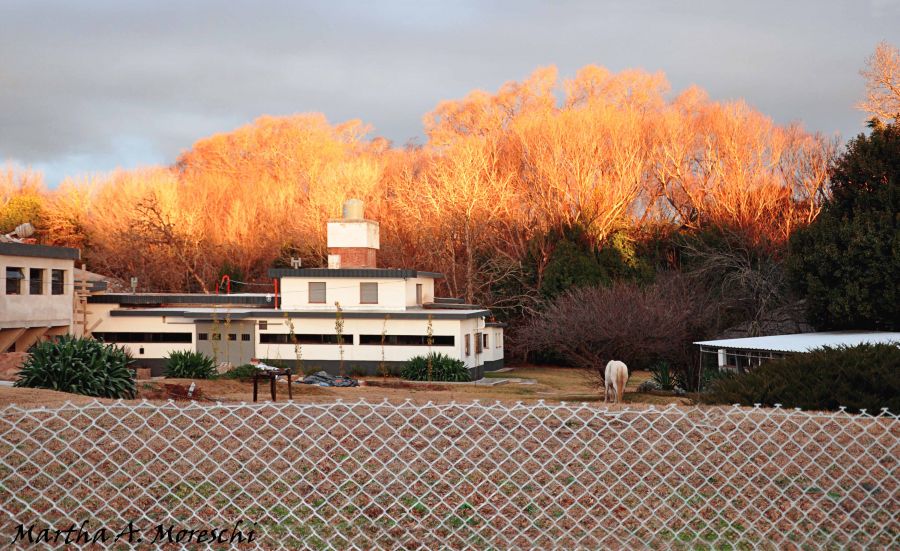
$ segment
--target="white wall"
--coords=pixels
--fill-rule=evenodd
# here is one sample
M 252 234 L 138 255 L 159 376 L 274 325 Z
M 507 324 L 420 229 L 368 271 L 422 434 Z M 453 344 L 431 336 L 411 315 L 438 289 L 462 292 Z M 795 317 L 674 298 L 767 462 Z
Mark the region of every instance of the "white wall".
M 408 306 L 416 306 L 416 285 L 421 284 L 423 289 L 422 298 L 423 303 L 434 302 L 434 278 L 417 277 L 419 278 L 414 278 L 406 279 L 406 295 L 405 304 Z
M 0 328 L 38 327 L 45 326 L 71 326 L 73 318 L 73 283 L 74 261 L 70 259 L 59 259 L 0 255 Z M 6 267 L 22 268 L 25 279 L 20 282 L 21 295 L 6 295 Z M 29 268 L 39 268 L 44 270 L 43 295 L 30 295 L 30 277 Z M 60 295 L 51 294 L 51 269 L 65 269 L 64 293 Z
M 136 358 L 161 358 L 174 350 L 195 350 L 197 343 L 196 327 L 193 320 L 174 316 L 110 317 L 109 312 L 119 306 L 103 304 L 89 304 L 88 326 L 94 332 L 192 332 L 192 343 L 148 343 L 127 345 Z M 449 319 L 432 319 L 432 335 L 437 336 L 455 336 L 454 346 L 432 346 L 431 350 L 462 360 L 470 368 L 503 357 L 503 347 L 498 347 L 501 328 L 484 328 L 484 319 L 447 320 Z M 344 333 L 346 341 L 343 347 L 344 359 L 349 369 L 355 361 L 382 361 L 382 348 L 381 344 L 359 345 L 359 335 L 379 335 L 384 331 L 386 335 L 427 335 L 427 319 L 362 319 L 344 318 Z M 335 334 L 335 317 L 322 318 L 292 318 L 293 334 Z M 296 350 L 293 344 L 280 344 L 260 343 L 257 337 L 252 343 L 255 357 L 283 360 L 296 360 Z M 303 360 L 340 360 L 340 347 L 336 345 L 300 344 L 300 350 Z M 390 362 L 403 362 L 414 356 L 425 354 L 430 350 L 427 346 L 384 345 L 384 360 Z M 257 334 L 290 334 L 291 330 L 285 318 L 260 318 L 241 320 L 252 323 L 266 322 L 267 329 L 258 328 Z M 489 347 L 476 354 L 475 336 L 483 331 L 489 332 Z M 470 334 L 470 354 L 466 356 L 464 350 L 464 337 Z M 142 346 L 145 353 L 139 353 Z M 354 340 L 349 342 L 350 334 Z
M 111 317 L 102 314 L 105 310 L 108 314 L 109 306 L 115 307 L 118 305 L 102 305 L 90 305 L 88 327 L 92 327 L 92 333 L 105 332 L 135 332 L 146 333 L 167 332 L 192 333 L 192 343 L 116 343 L 123 346 L 131 352 L 135 360 L 139 360 L 143 358 L 162 358 L 174 351 L 192 351 L 196 349 L 196 329 L 193 321 L 183 320 L 171 320 L 163 316 L 131 317 Z M 94 308 L 99 306 L 104 308 Z
M 355 319 L 344 319 L 344 335 L 354 335 L 354 342 L 358 342 L 361 334 L 380 335 L 384 329 L 387 335 L 426 335 L 427 327 L 427 320 Z M 462 359 L 460 354 L 462 350 L 460 332 L 461 323 L 472 320 L 432 320 L 432 335 L 451 335 L 455 337 L 456 346 L 432 346 L 431 350 Z M 372 345 L 352 345 L 348 343 L 343 346 L 345 362 L 362 361 L 382 361 L 382 348 L 380 344 Z M 295 334 L 335 334 L 335 319 L 293 319 Z M 291 344 L 271 344 L 257 343 L 256 356 L 262 358 L 289 360 L 296 359 L 295 347 Z M 340 348 L 336 345 L 317 345 L 305 344 L 300 346 L 302 357 L 311 360 L 340 360 Z M 400 346 L 384 345 L 384 361 L 405 361 L 414 356 L 426 354 L 430 348 L 426 346 Z M 260 330 L 259 334 L 289 334 L 289 328 L 284 320 L 270 321 L 266 330 Z
M 327 224 L 327 248 L 368 248 L 379 249 L 379 226 L 377 222 L 371 221 L 329 221 Z
M 407 280 L 400 278 L 328 278 L 282 277 L 279 291 L 280 297 L 280 308 L 288 310 L 292 309 L 334 311 L 334 303 L 338 301 L 344 310 L 373 310 L 400 311 L 405 309 L 407 302 Z M 360 286 L 361 282 L 378 283 L 378 304 L 360 304 Z M 324 304 L 309 304 L 309 282 L 326 282 L 326 300 Z

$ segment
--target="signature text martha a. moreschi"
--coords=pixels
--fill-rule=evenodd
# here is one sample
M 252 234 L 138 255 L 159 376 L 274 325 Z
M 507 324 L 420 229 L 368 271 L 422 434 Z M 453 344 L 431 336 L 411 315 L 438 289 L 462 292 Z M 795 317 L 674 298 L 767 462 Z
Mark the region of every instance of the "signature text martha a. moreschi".
M 113 529 L 107 527 L 91 528 L 86 520 L 79 525 L 73 524 L 66 528 L 58 528 L 17 525 L 12 544 L 53 543 L 72 545 L 90 545 L 98 543 L 145 543 L 162 545 L 171 543 L 180 544 L 190 544 L 229 545 L 254 542 L 257 533 L 251 527 L 256 523 L 246 523 L 242 520 L 237 520 L 234 525 L 226 528 L 184 528 L 174 525 L 159 524 L 148 528 L 138 527 L 133 521 L 129 521 L 123 528 Z

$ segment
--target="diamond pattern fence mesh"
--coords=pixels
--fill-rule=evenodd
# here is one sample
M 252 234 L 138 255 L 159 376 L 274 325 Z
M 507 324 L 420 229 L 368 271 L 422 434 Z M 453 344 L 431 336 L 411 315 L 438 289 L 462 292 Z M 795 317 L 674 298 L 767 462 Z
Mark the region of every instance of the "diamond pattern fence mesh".
M 29 410 L 10 405 L 0 411 L 0 516 L 9 542 L 19 526 L 54 530 L 76 524 L 92 531 L 109 526 L 110 536 L 128 520 L 145 532 L 157 526 L 174 526 L 168 538 L 197 542 L 200 536 L 186 531 L 237 526 L 256 535 L 246 548 L 374 549 L 671 548 L 741 549 L 746 548 L 898 548 L 900 544 L 900 490 L 898 484 L 900 421 L 895 414 L 811 413 L 784 409 L 701 407 L 689 408 L 603 409 L 593 405 L 354 403 L 222 405 L 98 403 Z

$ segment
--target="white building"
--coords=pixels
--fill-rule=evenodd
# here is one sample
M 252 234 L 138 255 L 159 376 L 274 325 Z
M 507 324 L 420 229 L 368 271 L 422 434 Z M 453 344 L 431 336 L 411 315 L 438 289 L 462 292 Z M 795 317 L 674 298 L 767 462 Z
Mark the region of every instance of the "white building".
M 781 358 L 790 354 L 803 353 L 827 346 L 831 347 L 854 346 L 864 344 L 892 344 L 900 346 L 900 332 L 842 331 L 835 332 L 819 332 L 725 339 L 694 342 L 700 347 L 702 355 L 715 357 L 715 364 L 721 370 L 738 371 L 742 372 L 772 359 Z
M 22 353 L 39 340 L 50 336 L 66 334 L 73 331 L 73 314 L 74 310 L 73 287 L 74 266 L 80 255 L 77 249 L 13 242 L 0 241 L 0 275 L 3 279 L 0 295 L 0 355 L 10 353 Z
M 275 282 L 275 294 L 187 295 L 157 294 L 97 294 L 89 298 L 87 327 L 93 336 L 128 347 L 139 365 L 151 367 L 155 375 L 162 373 L 165 355 L 174 350 L 197 350 L 237 366 L 254 358 L 280 361 L 289 365 L 302 364 L 304 370 L 322 369 L 335 373 L 343 367 L 344 373 L 378 373 L 382 366 L 395 370 L 411 357 L 435 351 L 463 360 L 474 378 L 503 366 L 503 324 L 492 322 L 489 310 L 454 299 L 435 297 L 435 282 L 442 274 L 412 270 L 376 267 L 379 233 L 378 223 L 362 218 L 362 204 L 352 200 L 345 204 L 344 218 L 328 222 L 329 268 L 272 269 L 268 272 Z

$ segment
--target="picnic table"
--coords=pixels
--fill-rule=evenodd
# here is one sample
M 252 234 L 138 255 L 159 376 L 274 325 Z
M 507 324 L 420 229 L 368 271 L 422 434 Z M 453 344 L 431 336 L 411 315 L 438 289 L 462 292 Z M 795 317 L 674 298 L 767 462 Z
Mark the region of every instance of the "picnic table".
M 279 376 L 286 376 L 288 385 L 288 391 L 289 399 L 293 400 L 292 393 L 292 370 L 289 368 L 278 368 L 258 363 L 256 371 L 253 377 L 253 402 L 257 402 L 258 396 L 258 389 L 259 381 L 268 379 L 270 386 L 271 397 L 273 402 L 277 401 L 276 394 L 276 382 Z

